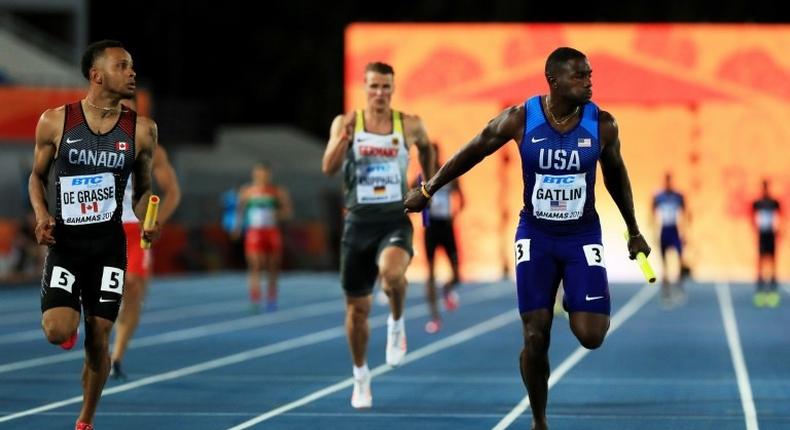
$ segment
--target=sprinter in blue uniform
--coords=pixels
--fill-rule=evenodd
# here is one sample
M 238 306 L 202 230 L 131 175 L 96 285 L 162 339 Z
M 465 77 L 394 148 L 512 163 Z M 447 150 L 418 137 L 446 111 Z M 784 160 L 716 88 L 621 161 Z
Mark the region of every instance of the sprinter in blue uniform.
M 688 222 L 688 215 L 684 196 L 673 188 L 671 173 L 666 173 L 664 183 L 664 188 L 654 196 L 652 206 L 652 214 L 651 218 L 655 226 L 659 226 L 660 248 L 662 260 L 662 304 L 666 309 L 685 301 L 685 295 L 682 284 L 685 277 L 689 271 L 683 257 L 683 245 L 685 241 L 685 232 Z M 672 253 L 677 254 L 677 261 L 678 273 L 673 284 L 670 274 L 670 267 L 669 260 Z
M 524 184 L 524 203 L 516 233 L 514 248 L 519 309 L 523 323 L 524 347 L 520 356 L 520 367 L 523 381 L 528 392 L 533 413 L 533 429 L 547 429 L 546 411 L 549 371 L 548 352 L 555 294 L 561 280 L 565 292 L 564 305 L 570 315 L 571 330 L 584 348 L 595 349 L 601 345 L 609 327 L 610 301 L 599 219 L 595 209 L 596 163 L 600 161 L 605 185 L 620 211 L 628 230 L 628 247 L 631 260 L 640 252 L 649 254 L 650 248 L 641 234 L 635 218 L 631 186 L 621 153 L 617 124 L 613 116 L 590 101 L 592 94 L 592 70 L 586 55 L 572 48 L 560 47 L 550 54 L 546 62 L 545 73 L 550 90 L 548 95 L 532 97 L 521 105 L 510 107 L 494 118 L 429 180 L 420 187 L 410 190 L 404 203 L 408 212 L 422 211 L 435 191 L 464 173 L 512 140 L 519 146 Z

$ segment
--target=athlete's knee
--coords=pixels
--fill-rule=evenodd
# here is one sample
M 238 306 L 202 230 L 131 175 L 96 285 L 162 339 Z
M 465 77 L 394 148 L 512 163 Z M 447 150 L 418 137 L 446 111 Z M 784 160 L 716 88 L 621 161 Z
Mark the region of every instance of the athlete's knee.
M 524 352 L 528 354 L 542 353 L 548 350 L 549 338 L 548 334 L 541 330 L 532 328 L 527 328 L 524 333 Z
M 42 320 L 42 328 L 47 339 L 51 343 L 57 345 L 64 343 L 74 334 L 74 328 L 70 327 L 66 327 L 66 325 L 52 320 Z
M 598 348 L 602 345 L 606 335 L 605 331 L 601 332 L 596 330 L 582 330 L 575 334 L 578 340 L 583 347 L 587 349 L 593 350 Z
M 347 308 L 347 315 L 350 321 L 355 325 L 364 324 L 367 320 L 370 310 L 368 306 L 360 305 L 352 305 Z
M 387 288 L 399 287 L 406 284 L 406 280 L 405 275 L 401 269 L 397 268 L 388 267 L 382 269 L 380 273 L 382 279 L 383 285 Z

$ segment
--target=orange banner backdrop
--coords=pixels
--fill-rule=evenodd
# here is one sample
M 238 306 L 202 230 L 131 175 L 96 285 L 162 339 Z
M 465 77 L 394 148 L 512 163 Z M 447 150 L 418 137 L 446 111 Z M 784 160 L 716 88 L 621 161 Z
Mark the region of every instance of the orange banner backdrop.
M 770 178 L 774 195 L 785 208 L 790 207 L 790 120 L 790 57 L 786 56 L 790 40 L 790 25 L 635 25 L 425 24 L 353 24 L 346 30 L 345 75 L 346 109 L 364 107 L 362 83 L 364 65 L 373 60 L 393 64 L 396 74 L 395 108 L 422 116 L 431 139 L 441 144 L 443 161 L 474 136 L 490 118 L 510 104 L 520 103 L 532 95 L 546 92 L 544 65 L 546 56 L 558 46 L 572 46 L 588 54 L 593 70 L 594 101 L 618 119 L 623 154 L 632 180 L 638 219 L 655 250 L 658 246 L 656 232 L 648 223 L 651 200 L 666 172 L 673 172 L 675 187 L 685 194 L 692 218 L 686 251 L 697 280 L 754 280 L 757 249 L 750 211 L 751 201 L 758 196 L 762 178 Z M 464 279 L 490 279 L 512 274 L 512 243 L 523 191 L 518 150 L 512 142 L 461 178 L 468 205 L 455 219 Z M 627 260 L 622 234 L 625 225 L 598 175 L 597 208 L 602 218 L 608 270 L 612 279 L 639 279 L 635 265 Z M 410 274 L 419 278 L 426 273 L 419 220 L 414 217 L 416 258 Z M 778 251 L 779 274 L 786 279 L 790 244 L 780 239 Z M 650 258 L 656 268 L 660 266 L 657 253 Z M 446 264 L 440 272 L 447 276 Z M 786 215 L 781 225 L 786 230 Z

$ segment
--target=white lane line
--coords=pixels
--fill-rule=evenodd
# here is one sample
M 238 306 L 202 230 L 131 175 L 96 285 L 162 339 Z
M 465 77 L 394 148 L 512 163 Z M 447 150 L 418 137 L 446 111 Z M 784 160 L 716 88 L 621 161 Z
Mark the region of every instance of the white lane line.
M 746 430 L 759 430 L 756 411 L 748 372 L 744 357 L 739 335 L 736 317 L 732 301 L 730 288 L 728 284 L 720 283 L 716 285 L 716 291 L 721 311 L 722 319 L 730 352 L 731 358 L 735 372 L 743 410 L 746 427 Z
M 102 397 L 194 374 L 298 348 L 345 336 L 345 327 L 341 325 L 336 327 L 234 354 L 148 377 L 132 382 L 116 386 L 103 391 Z M 82 402 L 82 394 L 60 401 L 47 404 L 0 417 L 0 423 L 59 408 L 68 405 Z M 512 289 L 488 287 L 478 289 L 465 298 L 465 303 L 470 304 L 498 298 L 512 293 Z M 406 309 L 404 313 L 410 317 L 417 318 L 427 315 L 429 309 L 421 303 Z M 387 314 L 383 314 L 369 320 L 369 328 L 375 328 L 386 325 Z
M 231 301 L 215 302 L 204 304 L 153 310 L 149 312 L 143 311 L 143 317 L 141 322 L 141 326 L 146 326 L 150 324 L 184 319 L 201 316 L 207 316 L 219 314 L 228 314 L 237 311 L 243 310 L 249 308 L 249 301 L 245 300 L 233 300 Z M 36 340 L 43 340 L 44 338 L 41 328 L 0 335 L 0 345 L 5 344 L 22 342 Z M 34 316 L 38 319 L 41 319 L 40 313 Z
M 654 296 L 659 288 L 649 286 L 645 286 L 636 294 L 612 317 L 610 328 L 607 335 L 609 337 Z M 559 382 L 562 377 L 585 357 L 591 351 L 583 347 L 579 347 L 557 367 L 551 371 L 548 383 L 548 388 L 550 389 Z M 527 410 L 530 404 L 529 397 L 525 396 L 515 407 L 492 428 L 494 430 L 504 430 L 518 418 L 523 413 Z
M 405 365 L 470 340 L 511 323 L 518 321 L 520 317 L 516 311 L 511 310 L 435 342 L 429 344 L 413 352 L 408 353 L 404 362 Z M 348 378 L 344 380 L 274 409 L 228 429 L 229 430 L 239 430 L 246 429 L 296 408 L 300 407 L 353 385 L 353 378 Z M 375 377 L 393 370 L 389 365 L 384 364 L 377 367 L 371 371 L 371 376 Z
M 170 343 L 247 329 L 255 328 L 338 312 L 343 306 L 341 300 L 333 300 L 326 302 L 322 302 L 291 309 L 286 312 L 253 316 L 167 332 L 135 339 L 131 342 L 128 348 L 133 349 Z M 0 365 L 0 374 L 25 369 L 84 358 L 84 351 L 82 349 L 66 352 L 60 352 L 55 355 L 50 355 L 22 360 Z

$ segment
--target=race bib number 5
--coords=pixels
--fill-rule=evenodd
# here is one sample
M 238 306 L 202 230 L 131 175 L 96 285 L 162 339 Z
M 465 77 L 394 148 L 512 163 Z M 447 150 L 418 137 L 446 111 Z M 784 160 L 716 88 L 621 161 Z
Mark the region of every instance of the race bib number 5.
M 60 190 L 61 216 L 65 225 L 82 225 L 103 222 L 110 220 L 117 206 L 115 184 L 115 179 L 111 173 L 106 172 L 93 175 L 67 176 L 60 177 Z

